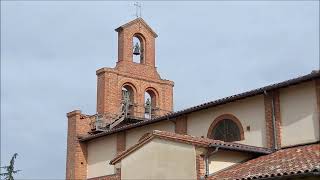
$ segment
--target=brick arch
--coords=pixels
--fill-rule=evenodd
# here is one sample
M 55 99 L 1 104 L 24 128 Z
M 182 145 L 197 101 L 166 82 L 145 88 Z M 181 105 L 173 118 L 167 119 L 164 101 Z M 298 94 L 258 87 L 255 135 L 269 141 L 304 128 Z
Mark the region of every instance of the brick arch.
M 143 34 L 139 32 L 140 33 L 135 33 L 131 36 L 133 37 L 131 38 L 136 37 L 142 42 L 140 43 L 144 43 L 142 45 L 146 46 L 144 45 L 146 45 L 145 42 L 146 44 L 146 39 L 144 35 Z
M 144 35 L 140 33 L 134 33 L 132 36 L 132 41 L 133 41 L 135 37 L 139 40 L 140 44 L 140 60 L 139 60 L 140 62 L 139 63 L 141 64 L 145 64 L 146 60 L 145 58 L 146 50 L 146 39 Z
M 122 87 L 126 85 L 130 86 L 133 90 L 134 92 L 134 94 L 137 98 L 138 92 L 137 85 L 136 87 L 134 81 L 133 81 L 130 79 L 124 78 L 126 79 L 121 80 L 118 84 L 118 86 L 119 84 L 118 89 L 120 93 L 120 99 L 121 97 L 121 91 Z
M 157 90 L 155 88 L 151 87 L 147 87 L 146 89 L 145 87 L 144 93 L 147 92 L 151 95 L 149 96 L 153 95 L 148 92 L 152 92 L 154 94 L 155 98 L 155 100 L 156 104 L 154 105 L 159 106 L 160 105 L 159 94 Z
M 122 84 L 119 89 L 120 95 L 120 100 L 122 96 L 122 87 L 123 87 L 127 86 L 131 88 L 133 92 L 133 96 L 132 94 L 133 98 L 133 103 L 137 103 L 138 97 L 138 93 L 136 88 L 133 84 L 129 82 L 126 82 Z
M 217 126 L 219 122 L 225 119 L 228 119 L 234 122 L 238 127 L 240 131 L 240 140 L 244 140 L 244 132 L 243 127 L 239 119 L 235 116 L 231 114 L 224 114 L 222 115 L 221 115 L 214 119 L 214 120 L 211 124 L 208 130 L 207 134 L 207 138 L 212 138 L 212 133 L 214 128 Z
M 126 83 L 121 83 L 123 84 L 119 87 L 121 88 L 125 86 L 129 86 L 133 89 L 134 93 L 137 93 L 137 89 L 135 85 L 133 83 L 129 82 L 124 82 Z

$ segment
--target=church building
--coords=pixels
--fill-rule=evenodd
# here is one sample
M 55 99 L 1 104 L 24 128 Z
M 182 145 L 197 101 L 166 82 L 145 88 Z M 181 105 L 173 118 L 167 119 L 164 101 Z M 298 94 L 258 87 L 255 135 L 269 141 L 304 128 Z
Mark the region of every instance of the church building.
M 216 179 L 239 180 L 266 179 L 303 179 L 307 180 L 320 179 L 320 140 L 319 136 L 320 116 L 320 70 L 314 70 L 309 74 L 285 81 L 202 104 L 179 111 L 173 112 L 173 92 L 174 82 L 161 78 L 155 65 L 155 41 L 157 35 L 142 18 L 137 18 L 115 29 L 118 34 L 118 58 L 115 68 L 104 67 L 96 71 L 97 79 L 97 113 L 93 115 L 83 114 L 79 109 L 67 113 L 68 123 L 66 170 L 66 179 L 110 180 L 131 179 L 198 179 Z

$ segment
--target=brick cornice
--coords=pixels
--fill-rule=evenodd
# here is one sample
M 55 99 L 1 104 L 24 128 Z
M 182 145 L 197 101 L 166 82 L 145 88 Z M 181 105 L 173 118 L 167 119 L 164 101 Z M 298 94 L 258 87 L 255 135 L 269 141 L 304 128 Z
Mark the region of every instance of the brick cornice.
M 169 80 L 161 79 L 145 78 L 138 75 L 130 74 L 132 73 L 121 72 L 117 70 L 112 68 L 108 68 L 104 67 L 96 71 L 96 74 L 99 76 L 105 73 L 112 73 L 117 75 L 120 76 L 128 78 L 140 80 L 152 83 L 165 84 L 165 85 L 174 86 L 174 82 Z
M 76 115 L 80 115 L 81 114 L 81 110 L 74 110 L 72 111 L 68 113 L 67 114 L 68 119 L 69 118 Z

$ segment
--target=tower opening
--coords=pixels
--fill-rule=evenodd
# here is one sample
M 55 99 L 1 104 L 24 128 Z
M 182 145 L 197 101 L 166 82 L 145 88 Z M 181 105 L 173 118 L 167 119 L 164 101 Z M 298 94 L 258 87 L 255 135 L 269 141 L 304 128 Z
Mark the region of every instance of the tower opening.
M 151 90 L 147 90 L 146 92 L 145 90 L 145 118 L 153 118 L 156 114 L 156 96 L 155 92 Z
M 144 62 L 144 48 L 143 37 L 142 39 L 141 35 L 137 34 L 135 35 L 134 35 L 132 40 L 133 54 L 133 62 L 138 63 L 139 63 L 143 64 Z
M 124 85 L 122 88 L 122 93 L 121 104 L 121 108 L 122 114 L 123 112 L 125 116 L 132 115 L 133 115 L 134 111 L 134 92 L 133 88 L 129 85 Z

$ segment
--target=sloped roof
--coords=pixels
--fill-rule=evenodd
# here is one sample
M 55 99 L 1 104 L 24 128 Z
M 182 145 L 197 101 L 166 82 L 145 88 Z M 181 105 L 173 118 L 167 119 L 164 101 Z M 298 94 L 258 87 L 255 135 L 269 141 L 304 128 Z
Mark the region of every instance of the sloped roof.
M 83 137 L 79 137 L 80 142 L 81 141 L 86 141 L 121 131 L 138 127 L 166 120 L 168 120 L 187 114 L 205 109 L 216 106 L 228 103 L 249 97 L 251 97 L 257 95 L 262 94 L 266 91 L 268 91 L 293 85 L 312 80 L 318 78 L 320 78 L 320 71 L 316 70 L 309 74 L 292 79 L 281 82 L 256 89 L 242 93 L 234 95 L 220 99 L 212 101 L 195 106 L 179 111 L 175 112 L 156 118 L 127 125 L 112 129 L 93 135 L 88 135 Z
M 258 154 L 268 154 L 272 152 L 270 149 L 265 148 L 246 145 L 241 144 L 237 143 L 225 142 L 218 140 L 214 140 L 207 138 L 202 138 L 189 135 L 185 135 L 164 131 L 155 130 L 150 133 L 142 137 L 144 138 L 139 141 L 139 142 L 120 154 L 112 160 L 111 159 L 110 164 L 114 165 L 125 157 L 133 152 L 138 149 L 145 144 L 155 138 L 165 139 L 167 140 L 174 141 L 187 144 L 191 144 L 196 146 L 205 147 L 218 147 L 221 149 L 237 151 L 253 153 Z
M 158 36 L 148 24 L 141 18 L 137 18 L 133 20 L 115 29 L 116 32 L 120 32 L 123 29 L 137 23 L 141 23 L 143 25 L 152 33 L 155 38 L 158 37 Z
M 286 176 L 305 175 L 309 174 L 316 175 L 320 175 L 320 143 L 295 147 L 283 149 L 268 155 L 261 156 L 257 158 L 250 160 L 246 162 L 232 167 L 213 175 L 208 177 L 208 179 L 213 180 L 222 180 L 220 179 L 229 180 L 240 180 L 263 179 L 281 177 Z

